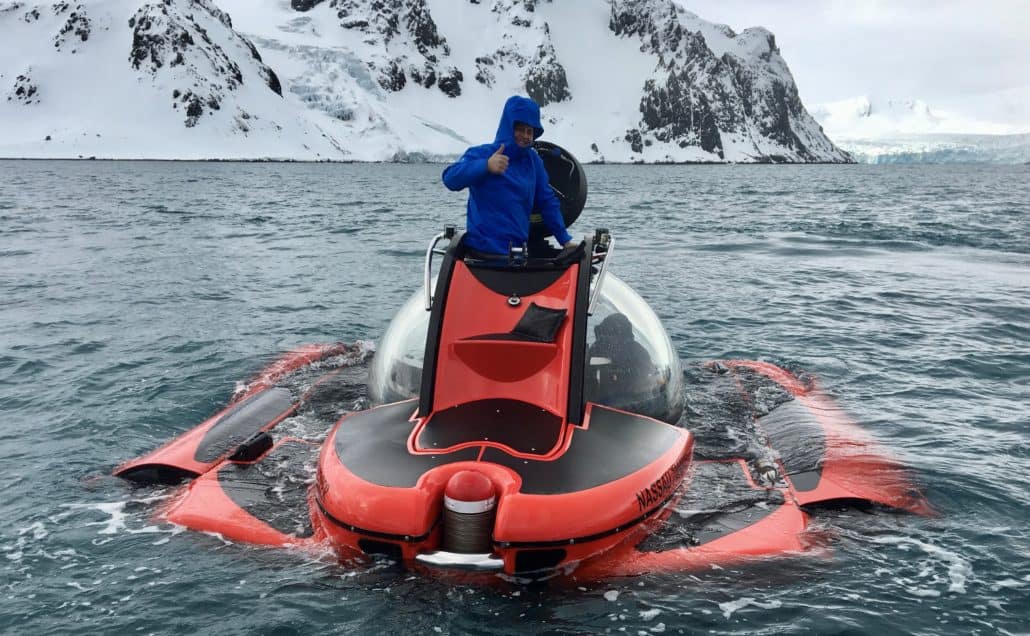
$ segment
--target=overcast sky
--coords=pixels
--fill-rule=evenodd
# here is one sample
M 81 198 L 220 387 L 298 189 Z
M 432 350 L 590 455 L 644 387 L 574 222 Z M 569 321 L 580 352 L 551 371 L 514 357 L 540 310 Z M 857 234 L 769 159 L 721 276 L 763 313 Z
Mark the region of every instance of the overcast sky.
M 737 33 L 750 26 L 764 26 L 775 34 L 778 45 L 793 74 L 805 105 L 863 95 L 875 98 L 925 99 L 931 106 L 950 104 L 971 96 L 1005 89 L 1030 87 L 1030 0 L 678 0 L 684 7 L 706 20 L 730 25 Z

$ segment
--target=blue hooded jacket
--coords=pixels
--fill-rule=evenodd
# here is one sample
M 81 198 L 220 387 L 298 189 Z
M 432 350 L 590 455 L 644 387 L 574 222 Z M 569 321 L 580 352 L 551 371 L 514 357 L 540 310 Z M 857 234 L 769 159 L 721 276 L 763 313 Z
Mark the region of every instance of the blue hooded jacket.
M 510 245 L 521 245 L 528 240 L 531 213 L 535 207 L 540 209 L 545 226 L 562 245 L 572 240 L 564 224 L 559 202 L 550 188 L 548 175 L 541 158 L 533 148 L 521 148 L 514 140 L 514 126 L 517 121 L 534 127 L 534 140 L 542 135 L 539 106 L 529 98 L 514 95 L 506 101 L 493 144 L 470 147 L 459 160 L 445 169 L 442 176 L 444 185 L 453 192 L 469 187 L 465 244 L 479 251 L 496 254 L 508 254 Z M 508 169 L 502 174 L 491 174 L 487 168 L 487 160 L 504 143 L 504 153 L 509 159 Z

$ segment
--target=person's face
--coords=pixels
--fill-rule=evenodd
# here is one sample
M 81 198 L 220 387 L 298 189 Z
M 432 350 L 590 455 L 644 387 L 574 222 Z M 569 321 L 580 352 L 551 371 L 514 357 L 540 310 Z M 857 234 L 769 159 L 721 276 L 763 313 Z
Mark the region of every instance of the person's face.
M 520 147 L 525 148 L 529 146 L 532 142 L 534 137 L 534 131 L 533 127 L 521 122 L 516 122 L 514 125 L 514 138 L 516 142 Z

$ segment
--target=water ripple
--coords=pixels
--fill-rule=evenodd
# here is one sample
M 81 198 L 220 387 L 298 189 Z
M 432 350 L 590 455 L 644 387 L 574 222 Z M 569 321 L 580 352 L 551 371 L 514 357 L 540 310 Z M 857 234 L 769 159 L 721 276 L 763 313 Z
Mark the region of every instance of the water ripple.
M 0 604 L 0 632 L 33 633 L 210 631 L 212 613 L 227 633 L 384 632 L 447 633 L 1021 633 L 1029 622 L 1030 561 L 1025 478 L 1030 472 L 1026 387 L 1030 379 L 1030 225 L 1025 220 L 1030 188 L 1024 168 L 829 166 L 587 166 L 591 200 L 572 234 L 609 227 L 619 241 L 614 270 L 655 306 L 686 365 L 719 357 L 765 359 L 813 376 L 862 425 L 911 465 L 940 515 L 930 519 L 851 509 L 821 514 L 809 538 L 828 549 L 819 556 L 728 569 L 591 583 L 481 586 L 440 581 L 381 561 L 352 568 L 332 559 L 232 545 L 213 535 L 191 535 L 152 516 L 171 491 L 138 491 L 107 475 L 119 461 L 144 453 L 224 407 L 234 390 L 278 353 L 306 342 L 375 340 L 398 307 L 420 287 L 426 241 L 448 224 L 462 225 L 466 196 L 439 186 L 440 165 L 0 162 L 0 270 L 0 441 L 4 449 L 0 536 L 5 585 Z

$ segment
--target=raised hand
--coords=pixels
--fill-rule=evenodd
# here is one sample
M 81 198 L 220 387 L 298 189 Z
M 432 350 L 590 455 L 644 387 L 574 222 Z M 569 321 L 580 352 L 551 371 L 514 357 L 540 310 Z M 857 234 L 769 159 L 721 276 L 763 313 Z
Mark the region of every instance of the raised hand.
M 509 158 L 503 154 L 505 145 L 502 143 L 495 153 L 489 157 L 487 164 L 488 171 L 493 174 L 502 174 L 507 170 L 509 162 Z

